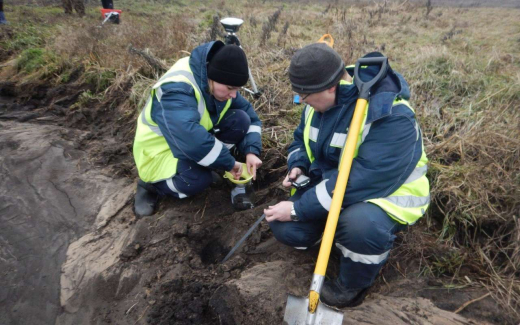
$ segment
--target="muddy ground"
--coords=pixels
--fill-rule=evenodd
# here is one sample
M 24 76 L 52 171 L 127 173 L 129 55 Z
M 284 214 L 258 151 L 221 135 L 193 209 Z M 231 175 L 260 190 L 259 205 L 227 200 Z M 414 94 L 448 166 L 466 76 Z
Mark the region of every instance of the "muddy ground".
M 136 220 L 132 211 L 136 174 L 131 157 L 134 117 L 122 118 L 117 111 L 108 111 L 102 103 L 93 103 L 91 109 L 68 109 L 82 90 L 81 85 L 62 86 L 53 89 L 40 85 L 20 85 L 3 80 L 0 84 L 0 216 L 2 224 L 0 231 L 0 324 L 281 324 L 288 293 L 304 296 L 308 290 L 318 250 L 298 251 L 277 243 L 264 221 L 238 252 L 225 264 L 220 263 L 221 259 L 262 213 L 263 208 L 288 196 L 279 184 L 285 172 L 284 158 L 274 151 L 266 151 L 263 157 L 264 165 L 255 184 L 256 208 L 238 213 L 230 205 L 229 183 L 216 184 L 201 194 L 184 200 L 164 199 L 156 215 Z M 420 276 L 421 258 L 407 248 L 412 244 L 421 245 L 431 254 L 441 250 L 422 222 L 400 235 L 397 246 L 364 303 L 359 307 L 344 310 L 344 324 L 514 324 L 489 296 L 470 304 L 457 314 L 452 313 L 465 303 L 483 296 L 488 292 L 471 284 L 462 288 L 446 287 L 438 279 Z M 337 272 L 337 257 L 332 255 L 327 276 L 334 277 Z M 471 279 L 471 268 L 465 272 Z

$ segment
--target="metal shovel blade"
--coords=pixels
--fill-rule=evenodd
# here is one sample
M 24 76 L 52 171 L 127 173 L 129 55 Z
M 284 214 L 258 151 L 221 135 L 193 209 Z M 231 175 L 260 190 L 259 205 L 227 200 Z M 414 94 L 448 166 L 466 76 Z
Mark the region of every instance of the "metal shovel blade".
M 308 318 L 308 314 L 309 299 L 307 298 L 288 295 L 288 298 L 285 310 L 284 319 L 284 325 L 342 325 L 343 313 L 325 305 L 320 302 L 317 307 L 315 314 Z M 309 323 L 306 322 L 309 318 Z

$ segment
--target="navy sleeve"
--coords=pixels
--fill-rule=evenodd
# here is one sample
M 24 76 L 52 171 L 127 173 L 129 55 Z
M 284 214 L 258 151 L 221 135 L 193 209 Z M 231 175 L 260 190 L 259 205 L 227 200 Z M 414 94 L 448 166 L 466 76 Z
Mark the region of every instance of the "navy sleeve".
M 305 108 L 302 113 L 300 124 L 294 132 L 294 139 L 288 149 L 288 156 L 287 160 L 288 164 L 288 169 L 289 171 L 298 166 L 305 173 L 309 170 L 310 164 L 311 164 L 307 154 L 304 142 L 303 136 L 305 125 Z
M 262 149 L 261 134 L 261 126 L 262 124 L 252 105 L 242 96 L 237 91 L 237 96 L 233 100 L 230 109 L 238 109 L 242 110 L 246 112 L 250 118 L 251 124 L 247 133 L 245 137 L 237 145 L 237 147 L 241 153 L 245 154 L 252 153 L 259 157 Z
M 365 140 L 359 148 L 358 155 L 353 162 L 342 207 L 347 207 L 352 204 L 375 198 L 388 196 L 400 187 L 409 175 L 410 171 L 410 165 L 416 162 L 415 158 L 416 146 L 422 143 L 418 138 L 418 132 L 414 118 L 402 115 L 393 115 L 372 123 L 370 131 Z M 315 219 L 325 219 L 328 214 L 338 174 L 337 169 L 325 177 L 315 188 L 307 191 L 295 204 L 295 211 L 302 221 L 309 221 Z
M 162 92 L 163 93 L 160 101 L 154 95 L 152 110 L 152 120 L 157 123 L 171 150 L 176 158 L 192 160 L 203 166 L 218 169 L 230 170 L 234 167 L 235 160 L 225 146 L 202 126 L 200 124 L 200 116 L 197 103 L 192 86 L 186 83 L 179 82 L 177 83 L 168 83 L 161 86 Z

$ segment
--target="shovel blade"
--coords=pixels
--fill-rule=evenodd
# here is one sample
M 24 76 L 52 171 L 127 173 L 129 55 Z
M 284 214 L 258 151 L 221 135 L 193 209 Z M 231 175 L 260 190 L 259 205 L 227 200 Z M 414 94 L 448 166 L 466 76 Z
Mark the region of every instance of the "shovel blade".
M 284 325 L 342 325 L 343 313 L 325 305 L 320 302 L 313 317 L 308 317 L 309 313 L 308 311 L 309 299 L 307 298 L 288 295 L 288 297 L 284 317 Z M 310 323 L 307 323 L 308 319 Z

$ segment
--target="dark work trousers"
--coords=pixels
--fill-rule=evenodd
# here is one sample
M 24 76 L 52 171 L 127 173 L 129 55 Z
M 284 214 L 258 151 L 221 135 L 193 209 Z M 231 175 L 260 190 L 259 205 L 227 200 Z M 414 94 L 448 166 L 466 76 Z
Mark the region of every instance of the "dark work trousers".
M 114 9 L 113 2 L 112 0 L 101 0 L 102 5 L 104 9 Z
M 339 280 L 343 286 L 350 289 L 359 289 L 371 286 L 386 261 L 395 239 L 397 233 L 407 227 L 390 218 L 379 206 L 370 203 L 360 202 L 343 209 L 340 215 L 333 244 L 341 251 Z M 320 242 L 325 226 L 325 221 L 309 222 L 284 222 L 274 221 L 269 224 L 275 238 L 284 244 L 297 248 L 304 249 L 312 246 Z M 299 191 L 291 198 L 291 202 L 297 200 L 303 193 Z
M 162 195 L 171 196 L 179 198 L 183 198 L 200 193 L 210 185 L 212 181 L 211 169 L 205 167 L 198 164 L 194 161 L 190 160 L 178 159 L 177 172 L 173 178 L 153 184 Z M 249 116 L 244 111 L 230 109 L 224 116 L 220 123 L 214 127 L 215 135 L 226 147 L 230 148 L 235 144 L 239 143 L 243 139 L 247 133 L 251 123 Z
M 8 23 L 5 17 L 5 15 L 3 11 L 3 0 L 0 0 L 0 25 L 6 24 Z
M 73 7 L 75 9 L 79 16 L 81 16 L 85 15 L 85 9 L 84 5 L 83 0 L 62 0 L 63 7 L 66 14 L 72 14 Z

